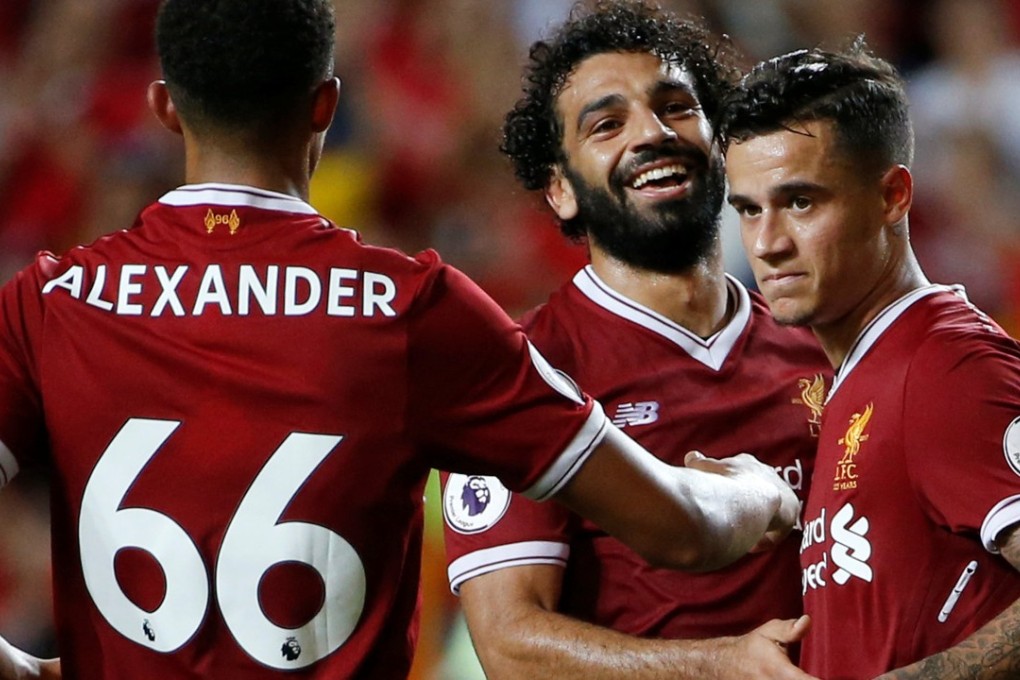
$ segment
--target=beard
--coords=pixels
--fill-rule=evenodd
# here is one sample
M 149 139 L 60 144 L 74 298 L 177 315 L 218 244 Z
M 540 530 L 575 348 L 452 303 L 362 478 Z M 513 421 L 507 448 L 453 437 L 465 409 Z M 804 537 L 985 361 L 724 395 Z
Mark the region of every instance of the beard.
M 639 208 L 630 202 L 625 189 L 626 178 L 631 174 L 629 169 L 665 157 L 675 158 L 677 153 L 661 149 L 642 153 L 625 169 L 619 169 L 611 175 L 608 189 L 589 184 L 565 162 L 563 172 L 573 186 L 578 204 L 578 215 L 573 219 L 596 244 L 614 258 L 634 267 L 659 273 L 670 274 L 688 271 L 716 251 L 719 238 L 719 222 L 725 191 L 725 176 L 720 162 L 710 162 L 703 154 L 692 166 L 693 173 L 702 168 L 700 179 L 694 174 L 688 195 L 676 200 L 659 202 L 647 208 Z

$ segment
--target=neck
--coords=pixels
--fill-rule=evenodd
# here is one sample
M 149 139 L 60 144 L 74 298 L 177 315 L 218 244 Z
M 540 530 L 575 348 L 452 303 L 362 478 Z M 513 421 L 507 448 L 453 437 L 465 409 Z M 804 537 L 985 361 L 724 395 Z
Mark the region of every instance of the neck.
M 691 270 L 680 273 L 660 273 L 633 267 L 592 246 L 591 259 L 593 269 L 602 281 L 615 291 L 651 309 L 703 338 L 709 337 L 719 331 L 731 318 L 733 311 L 728 303 L 727 285 L 720 257 L 713 257 L 697 264 Z
M 834 368 L 838 369 L 844 362 L 848 353 L 866 326 L 887 307 L 908 293 L 929 284 L 912 251 L 908 249 L 903 258 L 893 270 L 878 283 L 850 312 L 839 319 L 830 323 L 812 325 L 812 329 L 819 342 Z
M 187 184 L 213 183 L 240 184 L 273 191 L 308 200 L 311 169 L 309 145 L 287 146 L 280 144 L 278 149 L 263 149 L 247 143 L 243 140 L 206 140 L 198 141 L 186 132 L 185 137 L 186 158 L 185 179 Z

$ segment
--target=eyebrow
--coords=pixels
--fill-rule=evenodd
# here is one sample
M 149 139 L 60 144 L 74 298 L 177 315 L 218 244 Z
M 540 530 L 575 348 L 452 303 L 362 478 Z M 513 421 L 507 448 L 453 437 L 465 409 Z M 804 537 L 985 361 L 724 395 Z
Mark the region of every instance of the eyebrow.
M 783 183 L 769 189 L 767 197 L 770 201 L 778 197 L 800 194 L 813 193 L 823 193 L 827 191 L 825 187 L 817 183 L 805 181 L 790 181 L 792 182 Z M 754 204 L 757 203 L 749 197 L 739 194 L 731 194 L 727 197 L 727 201 L 730 205 L 743 204 Z
M 577 117 L 577 129 L 580 130 L 586 117 L 595 112 L 609 107 L 623 104 L 625 100 L 623 96 L 619 94 L 609 94 L 589 103 L 582 107 Z
M 582 128 L 585 118 L 596 111 L 624 104 L 625 100 L 624 96 L 618 93 L 613 93 L 595 100 L 583 106 L 578 114 L 576 123 L 578 131 Z M 658 96 L 674 92 L 681 92 L 690 96 L 700 105 L 700 101 L 694 89 L 686 83 L 674 80 L 658 80 L 647 92 L 650 97 Z
M 700 100 L 694 87 L 687 83 L 679 80 L 659 80 L 649 91 L 649 95 L 660 95 L 664 93 L 669 93 L 677 91 L 687 94 L 694 98 L 700 105 Z

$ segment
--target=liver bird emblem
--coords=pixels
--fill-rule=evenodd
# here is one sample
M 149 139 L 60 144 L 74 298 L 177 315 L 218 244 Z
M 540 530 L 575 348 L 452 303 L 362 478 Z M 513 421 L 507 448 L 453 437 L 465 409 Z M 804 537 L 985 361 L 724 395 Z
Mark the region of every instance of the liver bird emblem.
M 798 383 L 801 390 L 801 400 L 812 412 L 811 423 L 817 423 L 820 421 L 825 399 L 826 387 L 824 379 L 821 374 L 817 374 L 812 378 L 799 378 Z
M 864 432 L 869 422 L 873 412 L 873 404 L 869 403 L 862 413 L 856 413 L 851 416 L 849 428 L 843 438 L 839 439 L 838 444 L 845 445 L 845 453 L 839 462 L 842 464 L 852 462 L 854 457 L 859 451 L 862 442 L 867 440 L 868 436 Z

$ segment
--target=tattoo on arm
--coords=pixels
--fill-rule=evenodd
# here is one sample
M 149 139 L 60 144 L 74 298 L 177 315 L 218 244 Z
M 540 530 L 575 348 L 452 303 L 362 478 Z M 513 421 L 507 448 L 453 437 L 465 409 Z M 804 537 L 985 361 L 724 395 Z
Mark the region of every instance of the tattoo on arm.
M 881 676 L 885 680 L 1003 680 L 1020 677 L 1020 601 L 1015 601 L 1003 612 L 958 645 L 908 666 Z M 1003 557 L 1020 572 L 1020 533 L 1015 527 L 1000 538 L 1000 550 Z

